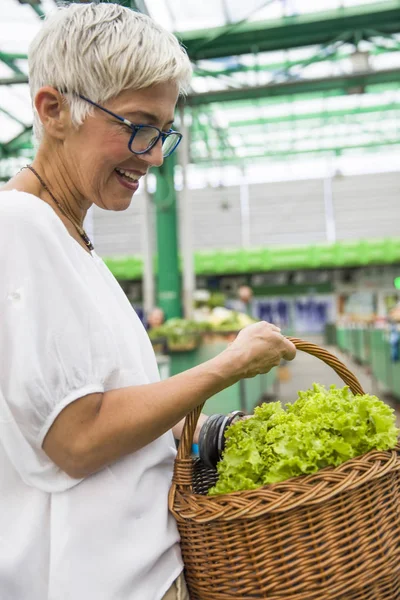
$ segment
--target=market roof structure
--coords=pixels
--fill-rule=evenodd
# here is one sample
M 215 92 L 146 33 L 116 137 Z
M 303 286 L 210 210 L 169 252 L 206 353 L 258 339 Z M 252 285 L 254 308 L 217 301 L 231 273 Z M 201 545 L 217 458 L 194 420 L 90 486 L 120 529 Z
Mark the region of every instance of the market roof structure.
M 255 0 L 207 0 L 183 3 L 178 0 L 120 0 L 120 4 L 145 12 L 174 32 L 186 47 L 194 68 L 192 88 L 184 104 L 190 127 L 190 162 L 200 166 L 211 167 L 235 164 L 244 167 L 258 161 L 292 161 L 305 156 L 369 155 L 377 149 L 400 155 L 400 0 Z M 0 176 L 6 177 L 19 161 L 32 154 L 31 128 L 32 118 L 27 81 L 27 51 L 29 43 L 39 28 L 41 18 L 55 8 L 56 0 L 2 0 L 0 30 Z

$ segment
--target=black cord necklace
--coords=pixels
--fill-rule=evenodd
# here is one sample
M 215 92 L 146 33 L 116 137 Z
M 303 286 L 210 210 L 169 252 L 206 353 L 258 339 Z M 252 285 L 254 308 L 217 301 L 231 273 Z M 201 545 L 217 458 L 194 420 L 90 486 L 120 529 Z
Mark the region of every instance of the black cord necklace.
M 27 165 L 23 168 L 29 169 L 37 178 L 43 187 L 48 193 L 51 197 L 59 209 L 68 220 L 74 225 L 84 242 L 86 246 L 90 251 L 94 250 L 94 247 L 92 243 L 84 229 L 83 229 L 72 215 L 70 215 L 55 197 L 47 185 L 42 178 L 32 166 L 33 165 Z

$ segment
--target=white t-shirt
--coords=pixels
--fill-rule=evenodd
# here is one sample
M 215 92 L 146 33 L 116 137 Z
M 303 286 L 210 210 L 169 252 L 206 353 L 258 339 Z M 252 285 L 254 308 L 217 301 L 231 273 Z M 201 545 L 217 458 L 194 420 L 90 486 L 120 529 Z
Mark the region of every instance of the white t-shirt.
M 95 253 L 89 254 L 72 238 L 51 207 L 33 195 L 15 191 L 2 191 L 0 195 L 0 600 L 160 600 L 183 568 L 176 524 L 168 509 L 167 498 L 175 455 L 174 436 L 169 432 L 135 453 L 82 480 L 70 478 L 50 460 L 41 448 L 44 437 L 61 410 L 76 399 L 91 393 L 159 381 L 156 360 L 145 330 L 122 290 L 103 262 Z

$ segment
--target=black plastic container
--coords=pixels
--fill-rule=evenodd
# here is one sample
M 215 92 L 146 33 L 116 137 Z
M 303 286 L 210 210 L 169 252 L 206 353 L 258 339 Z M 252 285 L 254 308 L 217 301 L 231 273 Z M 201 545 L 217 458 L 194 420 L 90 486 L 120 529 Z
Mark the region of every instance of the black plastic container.
M 210 468 L 215 469 L 217 464 L 221 458 L 225 447 L 225 434 L 226 430 L 230 425 L 244 416 L 243 411 L 235 411 L 227 415 L 216 414 L 209 417 L 200 430 L 199 439 L 199 456 L 202 462 Z

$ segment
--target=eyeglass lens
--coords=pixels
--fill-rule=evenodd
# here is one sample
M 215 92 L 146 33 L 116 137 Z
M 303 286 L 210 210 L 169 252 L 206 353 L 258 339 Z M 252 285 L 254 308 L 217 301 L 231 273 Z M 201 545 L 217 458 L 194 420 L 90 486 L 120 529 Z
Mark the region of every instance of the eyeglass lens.
M 153 146 L 158 137 L 158 134 L 156 130 L 150 127 L 143 127 L 138 130 L 131 143 L 130 146 L 131 151 L 136 152 L 145 152 Z M 167 156 L 176 146 L 180 138 L 180 137 L 174 134 L 171 134 L 165 138 L 162 149 L 163 149 L 163 156 Z
M 175 134 L 171 134 L 164 140 L 163 147 L 163 154 L 164 156 L 168 156 L 176 147 L 180 140 L 180 136 L 179 136 Z

